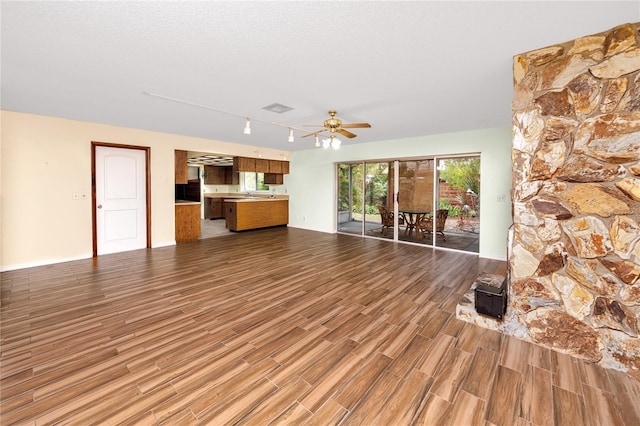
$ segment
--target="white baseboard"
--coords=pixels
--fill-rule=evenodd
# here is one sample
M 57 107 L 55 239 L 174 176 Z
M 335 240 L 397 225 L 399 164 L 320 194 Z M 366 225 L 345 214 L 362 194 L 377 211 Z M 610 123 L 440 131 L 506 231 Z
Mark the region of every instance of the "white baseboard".
M 72 261 L 82 260 L 87 259 L 92 257 L 91 253 L 74 257 L 53 259 L 41 260 L 19 264 L 11 265 L 6 265 L 0 266 L 0 272 L 12 271 L 13 270 L 23 269 L 35 267 L 44 266 Z

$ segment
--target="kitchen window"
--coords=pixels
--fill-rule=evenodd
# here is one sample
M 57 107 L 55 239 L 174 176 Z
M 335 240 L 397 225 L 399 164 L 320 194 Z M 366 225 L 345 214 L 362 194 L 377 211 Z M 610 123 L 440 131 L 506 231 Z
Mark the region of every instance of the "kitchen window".
M 252 172 L 240 172 L 241 180 L 242 191 L 269 191 L 269 186 L 264 184 L 264 173 Z

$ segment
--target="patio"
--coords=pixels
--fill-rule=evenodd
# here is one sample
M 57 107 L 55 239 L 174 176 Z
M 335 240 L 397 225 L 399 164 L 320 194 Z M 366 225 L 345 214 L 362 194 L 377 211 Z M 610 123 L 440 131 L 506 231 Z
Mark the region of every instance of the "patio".
M 465 217 L 461 220 L 457 217 L 452 217 L 447 220 L 444 233 L 446 237 L 445 241 L 439 234 L 436 238 L 436 247 L 446 248 L 476 253 L 479 253 L 479 218 L 475 217 Z M 364 223 L 366 236 L 393 240 L 393 233 L 391 229 L 387 229 L 385 233 L 382 233 L 382 226 L 379 215 L 367 215 L 367 221 Z M 432 246 L 432 238 L 431 234 L 424 235 L 420 232 L 413 231 L 407 232 L 404 226 L 400 224 L 398 237 L 399 241 L 416 243 Z M 363 223 L 361 219 L 356 219 L 338 224 L 338 232 L 361 235 Z

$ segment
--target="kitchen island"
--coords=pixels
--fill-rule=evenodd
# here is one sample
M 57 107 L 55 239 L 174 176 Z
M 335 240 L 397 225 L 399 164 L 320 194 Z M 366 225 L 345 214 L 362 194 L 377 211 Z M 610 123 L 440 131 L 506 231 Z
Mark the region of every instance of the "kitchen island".
M 263 198 L 254 197 L 250 198 L 224 198 L 226 224 L 226 228 L 232 231 L 242 231 L 246 230 L 277 226 L 286 226 L 288 223 L 288 199 L 276 198 Z
M 230 199 L 252 199 L 260 197 L 262 199 L 268 199 L 268 196 L 262 195 L 250 197 L 246 194 L 234 193 L 203 193 L 204 211 L 204 219 L 224 219 L 226 214 L 225 200 Z M 278 198 L 282 198 L 282 196 L 278 196 Z

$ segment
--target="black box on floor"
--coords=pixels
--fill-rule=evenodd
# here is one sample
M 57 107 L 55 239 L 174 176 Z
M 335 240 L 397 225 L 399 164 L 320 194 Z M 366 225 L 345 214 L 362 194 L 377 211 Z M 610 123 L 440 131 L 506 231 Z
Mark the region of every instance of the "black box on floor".
M 507 301 L 506 278 L 501 287 L 496 287 L 482 284 L 478 284 L 475 289 L 475 308 L 477 313 L 489 316 L 501 320 L 506 312 Z

